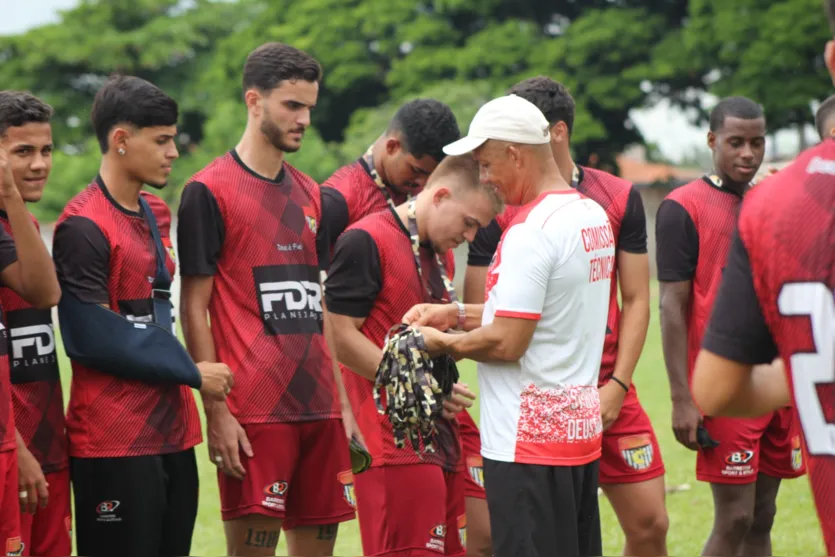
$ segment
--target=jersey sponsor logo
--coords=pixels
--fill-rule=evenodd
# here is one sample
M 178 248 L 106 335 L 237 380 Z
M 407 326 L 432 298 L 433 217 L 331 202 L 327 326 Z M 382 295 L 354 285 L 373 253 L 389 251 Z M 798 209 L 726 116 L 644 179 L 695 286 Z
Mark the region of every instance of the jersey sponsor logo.
M 800 436 L 798 434 L 792 438 L 791 462 L 791 466 L 794 471 L 800 471 L 803 467 L 803 461 Z
M 467 457 L 467 467 L 469 475 L 473 482 L 481 488 L 484 489 L 483 457 L 477 455 L 472 455 Z
M 466 549 L 467 535 L 467 525 L 466 514 L 462 514 L 457 519 L 459 539 L 462 547 Z
M 6 556 L 18 556 L 22 555 L 24 550 L 25 546 L 20 537 L 6 538 Z
M 618 443 L 619 449 L 624 460 L 629 467 L 636 471 L 640 471 L 647 470 L 652 465 L 654 457 L 654 449 L 652 444 L 650 435 L 646 434 L 642 434 L 619 438 Z
M 284 481 L 276 481 L 264 487 L 263 492 L 265 497 L 261 504 L 265 507 L 281 511 L 285 511 L 285 495 L 289 486 L 288 482 Z
M 426 548 L 443 553 L 445 552 L 445 541 L 447 529 L 446 524 L 439 524 L 430 529 L 430 538 L 426 545 Z
M 725 476 L 734 477 L 741 477 L 753 475 L 756 472 L 751 464 L 755 455 L 754 451 L 748 450 L 742 450 L 740 451 L 734 451 L 727 454 L 724 459 L 725 466 L 721 473 Z
M 147 299 L 121 300 L 118 301 L 119 312 L 124 318 L 132 323 L 139 324 L 134 327 L 141 328 L 146 328 L 140 324 L 150 323 L 154 323 L 154 315 L 153 300 L 149 298 Z M 176 314 L 172 305 L 171 318 L 172 316 L 172 328 L 175 329 L 176 325 Z
M 319 278 L 319 271 L 316 266 L 302 265 L 276 265 L 253 268 L 256 290 L 258 307 L 264 326 L 264 331 L 267 335 L 290 334 L 313 334 L 322 332 L 322 294 Z
M 823 158 L 819 156 L 816 156 L 810 160 L 806 170 L 807 174 L 826 174 L 835 175 L 835 161 Z
M 9 311 L 7 315 L 9 326 L 8 333 L 10 338 L 11 358 L 11 377 L 12 383 L 16 384 L 39 381 L 59 381 L 59 375 L 54 334 L 50 310 L 41 310 L 33 308 L 26 308 L 21 310 Z
M 120 506 L 120 501 L 116 500 L 108 500 L 102 502 L 97 505 L 96 510 L 98 516 L 95 520 L 98 522 L 106 523 L 119 522 L 123 521 L 121 517 L 117 516 L 116 511 Z
M 340 472 L 337 478 L 343 487 L 343 496 L 347 503 L 356 509 L 356 499 L 353 478 L 353 474 L 351 470 Z

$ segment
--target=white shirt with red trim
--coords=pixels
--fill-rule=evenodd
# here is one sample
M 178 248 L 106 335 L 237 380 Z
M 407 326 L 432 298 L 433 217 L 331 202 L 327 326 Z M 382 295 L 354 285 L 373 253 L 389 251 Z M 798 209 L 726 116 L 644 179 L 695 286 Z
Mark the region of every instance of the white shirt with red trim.
M 605 211 L 595 202 L 571 189 L 545 193 L 524 207 L 504 233 L 488 272 L 482 326 L 490 324 L 497 317 L 537 320 L 537 324 L 530 345 L 520 360 L 512 363 L 478 363 L 481 404 L 482 456 L 497 461 L 566 466 L 584 465 L 600 457 L 602 425 L 597 384 L 607 323 L 611 276 L 615 266 L 615 239 Z

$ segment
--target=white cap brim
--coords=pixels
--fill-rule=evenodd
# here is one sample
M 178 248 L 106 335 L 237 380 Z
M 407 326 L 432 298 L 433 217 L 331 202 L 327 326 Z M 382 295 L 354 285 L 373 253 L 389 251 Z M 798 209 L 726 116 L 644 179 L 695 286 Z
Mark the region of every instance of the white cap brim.
M 442 148 L 445 155 L 453 156 L 457 156 L 472 152 L 486 142 L 489 139 L 485 137 L 478 137 L 466 136 Z

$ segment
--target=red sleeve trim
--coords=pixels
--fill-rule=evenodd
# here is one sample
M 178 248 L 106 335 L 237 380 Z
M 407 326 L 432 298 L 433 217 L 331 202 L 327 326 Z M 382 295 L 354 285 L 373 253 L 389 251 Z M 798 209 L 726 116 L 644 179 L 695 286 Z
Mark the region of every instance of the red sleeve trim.
M 541 317 L 541 313 L 522 312 L 518 311 L 503 310 L 499 310 L 495 312 L 495 317 L 504 317 L 521 319 L 534 320 L 539 320 Z

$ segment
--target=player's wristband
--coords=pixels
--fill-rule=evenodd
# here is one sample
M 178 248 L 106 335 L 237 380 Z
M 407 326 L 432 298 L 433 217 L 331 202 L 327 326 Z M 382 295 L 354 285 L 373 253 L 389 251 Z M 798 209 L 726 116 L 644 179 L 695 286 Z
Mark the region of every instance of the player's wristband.
M 627 394 L 629 389 L 627 385 L 613 375 L 611 378 L 612 381 L 614 381 L 621 386 Z
M 459 301 L 454 302 L 458 308 L 458 318 L 457 329 L 464 331 L 464 326 L 466 322 L 466 310 L 464 304 Z

